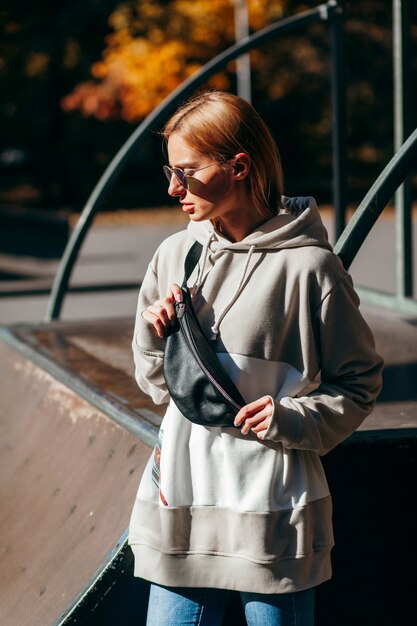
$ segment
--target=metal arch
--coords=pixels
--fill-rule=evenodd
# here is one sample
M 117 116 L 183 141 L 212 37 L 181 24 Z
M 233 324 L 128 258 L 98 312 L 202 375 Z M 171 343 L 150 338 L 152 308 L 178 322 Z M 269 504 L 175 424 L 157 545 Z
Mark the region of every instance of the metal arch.
M 368 234 L 381 213 L 417 160 L 417 127 L 387 165 L 363 199 L 334 247 L 334 252 L 340 257 L 345 268 L 348 269 Z
M 228 63 L 248 51 L 263 43 L 285 34 L 289 34 L 302 27 L 321 21 L 332 20 L 341 11 L 336 0 L 330 0 L 328 2 L 289 18 L 284 19 L 267 27 L 235 44 L 211 60 L 195 75 L 186 80 L 159 105 L 152 112 L 135 130 L 115 156 L 106 169 L 87 201 L 65 250 L 58 269 L 51 292 L 46 317 L 46 321 L 58 319 L 73 267 L 89 227 L 99 207 L 99 202 L 117 179 L 134 150 L 144 135 L 158 127 L 178 105 L 183 100 L 196 88 L 217 71 L 221 69 Z

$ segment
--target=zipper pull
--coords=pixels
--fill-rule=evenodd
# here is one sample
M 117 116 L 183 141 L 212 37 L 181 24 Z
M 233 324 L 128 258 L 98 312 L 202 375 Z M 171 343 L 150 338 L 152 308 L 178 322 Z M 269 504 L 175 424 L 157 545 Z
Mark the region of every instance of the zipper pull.
M 177 318 L 181 320 L 185 313 L 186 306 L 184 302 L 180 302 L 182 303 L 176 303 L 175 307 L 176 309 Z

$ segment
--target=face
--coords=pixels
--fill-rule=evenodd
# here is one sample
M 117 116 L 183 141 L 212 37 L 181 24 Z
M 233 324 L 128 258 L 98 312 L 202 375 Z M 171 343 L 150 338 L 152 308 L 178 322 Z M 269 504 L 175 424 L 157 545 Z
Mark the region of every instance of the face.
M 183 186 L 174 174 L 171 177 L 168 192 L 172 197 L 178 197 L 184 211 L 192 221 L 198 221 L 223 217 L 227 214 L 238 209 L 236 181 L 234 179 L 231 168 L 223 168 L 219 163 L 196 151 L 178 135 L 174 133 L 168 140 L 168 154 L 170 166 L 182 168 L 186 174 L 191 174 L 193 178 L 188 178 L 188 190 Z

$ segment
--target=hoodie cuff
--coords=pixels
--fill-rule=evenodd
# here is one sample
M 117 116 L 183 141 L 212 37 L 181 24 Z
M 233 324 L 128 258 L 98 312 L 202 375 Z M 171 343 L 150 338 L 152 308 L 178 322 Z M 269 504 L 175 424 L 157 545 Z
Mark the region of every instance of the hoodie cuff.
M 292 447 L 300 439 L 301 418 L 300 414 L 296 411 L 283 405 L 280 401 L 273 400 L 274 404 L 274 411 L 272 415 L 271 423 L 265 434 L 264 440 L 275 442 L 279 442 L 286 447 Z

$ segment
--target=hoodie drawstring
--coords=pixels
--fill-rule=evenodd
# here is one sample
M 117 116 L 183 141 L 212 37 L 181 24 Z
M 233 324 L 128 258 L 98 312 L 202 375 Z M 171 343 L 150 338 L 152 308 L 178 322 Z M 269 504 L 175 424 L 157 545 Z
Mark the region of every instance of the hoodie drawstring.
M 202 283 L 204 271 L 210 247 L 211 242 L 214 237 L 214 233 L 212 233 L 208 240 L 204 245 L 202 255 L 202 259 L 200 264 L 196 281 L 193 287 L 193 291 L 194 293 L 198 290 Z
M 244 268 L 240 279 L 236 289 L 231 299 L 227 305 L 223 309 L 220 313 L 217 320 L 211 329 L 212 333 L 211 340 L 216 340 L 219 331 L 219 327 L 223 319 L 238 298 L 243 288 L 247 272 L 252 254 L 256 247 L 254 244 L 249 249 Z

